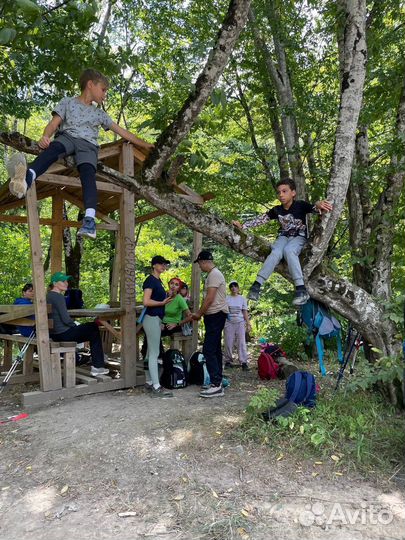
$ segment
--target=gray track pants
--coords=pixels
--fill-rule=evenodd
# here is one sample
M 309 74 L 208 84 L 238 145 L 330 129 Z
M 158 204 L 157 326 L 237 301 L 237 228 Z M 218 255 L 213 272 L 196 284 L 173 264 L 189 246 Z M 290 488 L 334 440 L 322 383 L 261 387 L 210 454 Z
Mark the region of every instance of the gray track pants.
M 307 241 L 307 239 L 301 236 L 291 237 L 279 236 L 272 246 L 272 250 L 270 254 L 266 259 L 262 267 L 258 273 L 256 280 L 262 284 L 266 281 L 273 272 L 277 264 L 284 258 L 288 265 L 289 271 L 296 286 L 300 285 L 304 285 L 303 275 L 299 259 L 300 254 Z

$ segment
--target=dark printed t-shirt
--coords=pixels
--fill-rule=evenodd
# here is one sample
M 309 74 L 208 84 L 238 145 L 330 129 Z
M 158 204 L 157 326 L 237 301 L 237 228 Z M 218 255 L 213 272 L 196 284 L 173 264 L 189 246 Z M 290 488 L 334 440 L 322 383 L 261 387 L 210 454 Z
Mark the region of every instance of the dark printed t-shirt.
M 264 224 L 271 220 L 278 220 L 280 225 L 279 234 L 281 236 L 293 237 L 298 236 L 307 237 L 306 215 L 309 213 L 319 213 L 314 205 L 302 200 L 294 201 L 288 210 L 281 205 L 277 205 L 264 214 L 247 221 L 243 225 L 243 229 L 247 229 Z
M 148 289 L 152 289 L 151 299 L 160 302 L 166 299 L 166 292 L 164 288 L 161 280 L 150 274 L 146 279 L 143 284 L 143 290 Z M 165 311 L 164 306 L 160 306 L 156 307 L 147 307 L 146 314 L 152 316 L 157 316 L 163 319 Z

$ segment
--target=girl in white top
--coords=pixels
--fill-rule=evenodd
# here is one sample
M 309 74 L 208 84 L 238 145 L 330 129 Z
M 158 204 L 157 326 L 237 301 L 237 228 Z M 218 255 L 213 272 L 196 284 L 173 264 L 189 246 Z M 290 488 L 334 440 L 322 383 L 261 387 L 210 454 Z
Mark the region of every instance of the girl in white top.
M 250 333 L 251 327 L 248 314 L 247 299 L 239 293 L 239 286 L 236 281 L 232 281 L 229 285 L 231 293 L 226 298 L 229 309 L 229 315 L 225 325 L 224 333 L 225 349 L 224 353 L 225 367 L 232 367 L 232 358 L 233 348 L 236 340 L 238 351 L 239 362 L 244 370 L 248 370 L 248 355 L 245 336 L 246 330 Z

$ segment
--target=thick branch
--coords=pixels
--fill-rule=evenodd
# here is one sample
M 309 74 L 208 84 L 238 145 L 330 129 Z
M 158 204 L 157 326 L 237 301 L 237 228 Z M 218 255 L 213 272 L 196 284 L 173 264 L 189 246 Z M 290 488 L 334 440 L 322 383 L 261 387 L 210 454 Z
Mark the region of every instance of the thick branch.
M 250 0 L 231 0 L 227 14 L 217 37 L 215 45 L 211 52 L 204 68 L 196 81 L 195 89 L 190 95 L 179 112 L 174 122 L 159 136 L 154 150 L 151 154 L 145 169 L 144 178 L 146 182 L 152 182 L 160 177 L 166 162 L 175 151 L 178 145 L 187 135 L 212 92 L 228 61 L 231 52 L 242 30 L 246 23 Z

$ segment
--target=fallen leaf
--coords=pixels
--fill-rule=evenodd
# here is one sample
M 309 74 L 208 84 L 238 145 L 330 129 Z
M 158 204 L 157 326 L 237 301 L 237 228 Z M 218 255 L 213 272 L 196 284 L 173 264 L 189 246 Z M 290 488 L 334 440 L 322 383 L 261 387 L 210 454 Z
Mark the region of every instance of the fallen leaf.
M 136 516 L 137 515 L 136 512 L 130 511 L 126 512 L 122 512 L 118 513 L 118 516 L 123 518 Z
M 70 486 L 67 485 L 63 486 L 60 492 L 61 495 L 65 494 L 68 491 L 69 487 Z
M 281 461 L 279 460 L 283 459 L 284 455 L 282 452 L 277 458 L 277 461 Z
M 320 461 L 316 461 L 315 463 L 314 461 L 314 465 L 321 465 L 324 463 Z
M 182 477 L 182 481 L 185 483 L 188 483 L 188 478 L 186 477 Z
M 241 527 L 237 529 L 237 533 L 245 540 L 249 538 L 249 536 L 247 532 L 244 528 Z
M 10 487 L 11 486 L 4 486 L 3 488 L 2 486 L 2 491 L 8 490 Z
M 333 461 L 337 462 L 341 459 L 336 455 L 332 455 L 331 458 Z
M 216 431 L 215 433 L 219 435 L 223 434 L 222 433 L 221 431 Z
M 312 475 L 312 477 L 315 477 L 319 475 L 319 473 L 317 472 L 313 472 Z
M 27 466 L 26 469 L 27 470 L 29 471 L 32 470 L 32 466 Z
M 343 473 L 339 472 L 335 472 L 335 475 L 339 476 L 343 476 Z
M 173 499 L 173 500 L 178 501 L 182 500 L 186 497 L 185 496 L 184 494 L 180 494 L 176 495 Z
M 246 517 L 250 517 L 250 515 L 248 511 L 244 509 L 242 509 L 241 512 L 242 515 Z
M 218 495 L 213 489 L 212 492 L 213 497 L 218 498 L 220 497 Z

